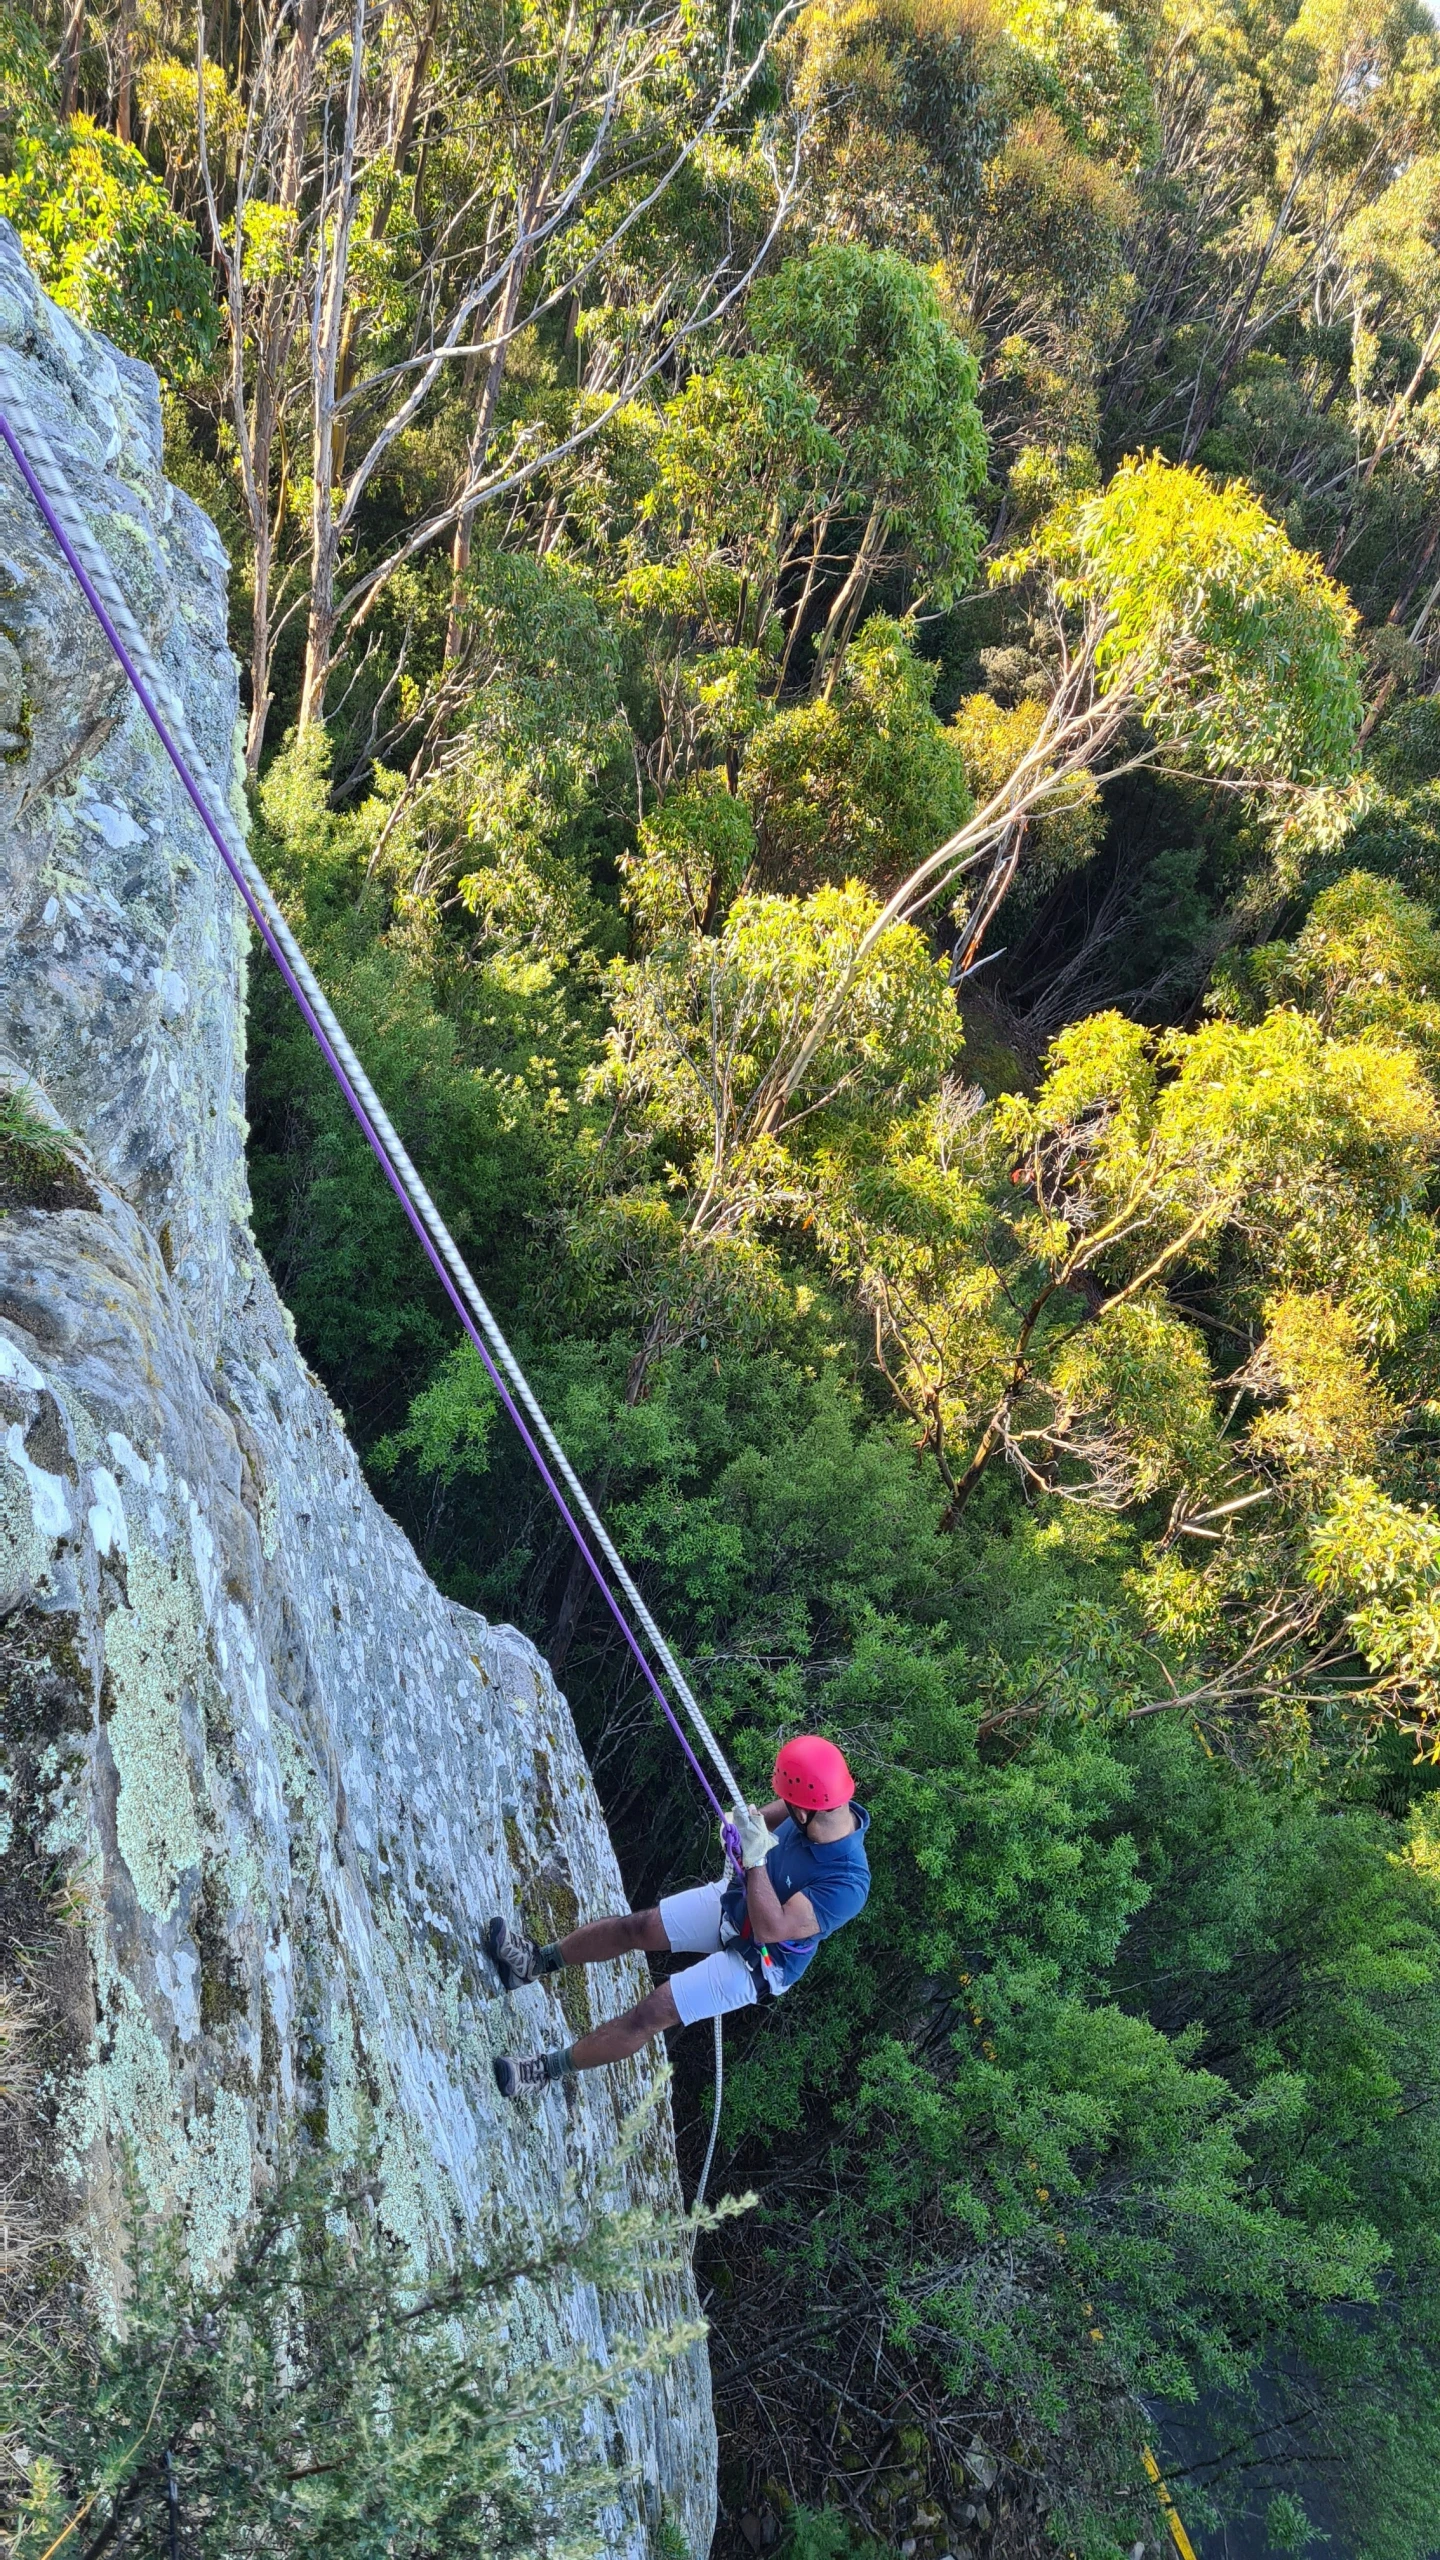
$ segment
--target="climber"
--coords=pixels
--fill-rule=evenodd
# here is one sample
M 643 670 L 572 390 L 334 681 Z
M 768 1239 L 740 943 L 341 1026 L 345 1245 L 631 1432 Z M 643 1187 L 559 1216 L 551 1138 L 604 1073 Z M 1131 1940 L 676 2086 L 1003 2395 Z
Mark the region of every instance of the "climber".
M 863 1908 L 870 1882 L 864 1839 L 871 1817 L 854 1799 L 854 1781 L 837 1745 L 809 1734 L 783 1745 L 773 1766 L 774 1799 L 762 1808 L 735 1807 L 744 1873 L 664 1897 L 656 1907 L 588 1922 L 554 1944 L 541 1946 L 494 1918 L 486 1931 L 486 1945 L 507 1993 L 571 1965 L 593 1964 L 636 1951 L 699 1956 L 624 2014 L 563 2047 L 525 2057 L 498 2056 L 493 2067 L 500 2093 L 508 2099 L 635 2053 L 668 2028 L 715 2017 L 785 1992 L 800 1975 L 820 1942 Z

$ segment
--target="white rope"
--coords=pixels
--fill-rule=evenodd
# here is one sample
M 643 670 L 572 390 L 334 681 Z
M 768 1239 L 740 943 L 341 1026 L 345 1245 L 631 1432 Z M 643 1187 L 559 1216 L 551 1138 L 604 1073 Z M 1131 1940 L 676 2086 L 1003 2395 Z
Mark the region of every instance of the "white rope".
M 715 2089 L 709 2142 L 692 2207 L 692 2215 L 699 2213 L 703 2205 L 715 2151 L 721 2114 L 723 2091 L 723 2040 L 722 2017 L 718 2012 L 713 2021 L 714 2035 Z M 694 2245 L 692 2235 L 692 2256 Z
M 542 1444 L 672 1686 L 725 1791 L 727 1805 L 743 1801 L 742 1791 L 684 1675 L 540 1405 L 495 1318 L 353 1049 L 251 852 L 227 791 L 217 788 L 194 739 L 183 702 L 141 631 L 104 551 L 93 534 L 53 446 L 31 408 L 13 351 L 0 346 L 0 398 L 25 446 L 27 458 L 183 754 L 198 785 L 204 779 L 206 806 L 369 1116 L 404 1194 L 442 1259 L 538 1440 Z

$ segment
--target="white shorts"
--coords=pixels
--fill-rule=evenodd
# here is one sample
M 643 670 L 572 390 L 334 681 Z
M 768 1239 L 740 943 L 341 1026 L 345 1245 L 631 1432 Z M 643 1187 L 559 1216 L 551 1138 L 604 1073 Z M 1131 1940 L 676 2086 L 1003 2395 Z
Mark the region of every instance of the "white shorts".
M 719 1881 L 661 1899 L 658 1908 L 669 1946 L 675 1953 L 700 1955 L 704 1960 L 672 1975 L 669 1982 L 680 2021 L 685 2025 L 730 2013 L 757 2002 L 759 1993 L 748 1965 L 733 1947 L 721 1947 L 722 1898 L 727 1885 Z

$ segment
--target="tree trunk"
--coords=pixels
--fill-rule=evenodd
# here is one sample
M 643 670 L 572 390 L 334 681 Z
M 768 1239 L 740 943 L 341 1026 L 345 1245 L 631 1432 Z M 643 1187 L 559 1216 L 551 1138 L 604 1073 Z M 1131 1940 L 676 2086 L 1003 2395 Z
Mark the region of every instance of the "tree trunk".
M 318 40 L 320 0 L 301 0 L 288 67 L 290 102 L 285 157 L 278 200 L 286 209 L 294 209 L 299 203 L 303 167 L 305 134 L 308 120 L 315 55 Z
M 284 496 L 272 500 L 271 481 L 284 383 L 297 326 L 288 289 L 265 282 L 251 304 L 237 274 L 232 270 L 230 297 L 232 407 L 253 546 L 253 594 L 250 666 L 251 699 L 245 746 L 246 770 L 253 779 L 258 770 L 271 700 L 273 588 L 276 544 L 284 512 Z M 276 82 L 272 94 L 283 138 L 279 171 L 269 203 L 293 214 L 300 202 L 320 16 L 319 0 L 301 0 L 290 48 L 267 76 Z M 239 13 L 237 86 L 243 87 L 248 54 L 249 12 L 242 6 Z M 244 349 L 248 326 L 254 349 L 253 371 L 248 385 Z M 212 223 L 219 223 L 214 198 L 210 195 Z M 217 227 L 215 245 L 219 252 L 223 235 Z M 262 39 L 259 59 L 269 59 Z
M 335 502 L 335 416 L 339 359 L 346 317 L 349 251 L 354 216 L 355 174 L 365 27 L 365 0 L 355 0 L 350 71 L 341 166 L 335 192 L 333 233 L 329 249 L 329 271 L 316 341 L 313 377 L 313 485 L 311 531 L 311 588 L 304 678 L 298 723 L 301 732 L 322 722 L 335 638 L 339 538 Z
M 885 512 L 882 501 L 877 497 L 873 502 L 853 565 L 835 598 L 817 644 L 814 675 L 817 689 L 827 700 L 831 698 L 843 663 L 843 658 L 878 562 Z
M 252 642 L 250 657 L 251 704 L 247 724 L 245 752 L 246 771 L 252 782 L 257 776 L 268 714 L 273 697 L 270 688 L 272 649 L 270 625 L 271 606 L 270 597 L 273 550 L 269 520 L 256 532 L 253 573 Z M 265 479 L 260 486 L 268 488 L 268 453 Z
M 802 592 L 791 614 L 790 626 L 774 687 L 774 698 L 778 701 L 786 681 L 793 651 L 802 635 L 805 618 L 819 573 L 819 568 L 832 517 L 833 510 L 827 506 L 816 524 Z
M 1028 832 L 1029 820 L 1022 817 L 1002 836 L 982 890 L 960 927 L 952 967 L 952 980 L 958 996 L 960 979 L 974 966 L 980 945 L 1012 883 Z
M 370 240 L 377 245 L 384 237 L 409 154 L 438 24 L 440 0 L 430 0 L 409 73 L 398 119 L 391 159 L 392 181 L 378 192 L 370 225 Z M 358 367 L 360 331 L 357 307 L 348 304 L 343 325 L 337 372 L 337 400 L 342 403 L 353 387 Z M 343 414 L 334 421 L 332 447 L 334 477 L 337 484 L 343 477 L 349 422 Z
M 534 217 L 528 195 L 518 207 L 516 256 L 505 285 L 497 322 L 497 341 L 487 367 L 467 455 L 466 486 L 473 485 L 482 470 L 491 439 L 510 340 L 523 293 L 528 256 L 521 245 Z M 445 663 L 451 663 L 460 648 L 464 584 L 471 557 L 474 521 L 479 509 L 477 500 L 463 507 L 458 517 L 452 547 L 452 584 L 444 652 Z
M 573 1552 L 556 1620 L 546 1647 L 546 1658 L 555 1677 L 559 1678 L 579 1628 L 586 1605 L 594 1586 L 593 1575 L 577 1547 Z M 598 1507 L 603 1505 L 608 1485 L 608 1469 L 595 1489 L 594 1497 Z
M 66 18 L 63 48 L 62 91 L 62 114 L 67 120 L 77 112 L 79 99 L 79 73 L 84 31 L 84 0 L 72 0 Z
M 118 140 L 127 145 L 132 141 L 133 42 L 133 0 L 122 0 L 117 14 L 116 37 L 116 78 L 115 129 Z
M 336 561 L 333 495 L 328 485 L 322 492 L 318 479 L 312 511 L 311 565 L 312 583 L 307 628 L 305 668 L 297 724 L 301 732 L 323 722 L 337 618 L 335 611 Z

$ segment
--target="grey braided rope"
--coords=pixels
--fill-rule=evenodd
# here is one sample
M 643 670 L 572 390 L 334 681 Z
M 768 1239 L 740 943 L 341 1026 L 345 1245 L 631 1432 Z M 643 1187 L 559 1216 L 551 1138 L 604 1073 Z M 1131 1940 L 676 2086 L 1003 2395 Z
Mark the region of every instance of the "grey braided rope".
M 169 724 L 244 879 L 357 1092 L 411 1206 L 444 1262 L 530 1425 L 540 1440 L 681 1703 L 732 1804 L 743 1800 L 740 1787 L 683 1673 L 541 1407 L 499 1326 L 252 856 L 227 791 L 218 789 L 193 735 L 184 703 L 141 631 L 106 554 L 89 526 L 50 439 L 32 410 L 13 350 L 0 346 L 0 398 L 24 437 L 27 457 L 140 673 Z

